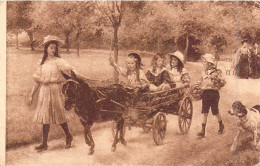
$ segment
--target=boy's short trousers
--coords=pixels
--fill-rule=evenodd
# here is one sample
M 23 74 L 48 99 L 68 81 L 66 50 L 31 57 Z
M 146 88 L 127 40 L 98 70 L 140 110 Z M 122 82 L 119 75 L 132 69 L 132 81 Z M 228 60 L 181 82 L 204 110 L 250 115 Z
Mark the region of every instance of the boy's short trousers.
M 202 95 L 202 113 L 209 113 L 209 111 L 210 107 L 213 115 L 217 115 L 219 112 L 218 105 L 220 97 L 219 95 L 219 91 L 217 90 L 204 90 L 203 94 Z

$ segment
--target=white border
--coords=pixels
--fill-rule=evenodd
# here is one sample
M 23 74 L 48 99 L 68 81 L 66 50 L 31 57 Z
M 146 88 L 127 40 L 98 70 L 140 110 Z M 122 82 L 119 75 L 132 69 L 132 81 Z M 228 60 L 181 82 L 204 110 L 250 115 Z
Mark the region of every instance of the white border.
M 0 34 L 1 38 L 0 43 L 0 89 L 1 87 L 0 94 L 0 166 L 6 165 L 5 164 L 5 153 L 6 131 L 6 1 L 0 1 Z

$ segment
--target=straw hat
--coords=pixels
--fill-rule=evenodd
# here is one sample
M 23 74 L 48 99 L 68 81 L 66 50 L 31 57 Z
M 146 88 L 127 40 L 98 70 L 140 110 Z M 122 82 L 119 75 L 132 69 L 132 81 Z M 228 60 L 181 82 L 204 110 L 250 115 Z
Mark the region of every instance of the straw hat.
M 200 58 L 204 61 L 209 62 L 215 64 L 215 56 L 213 54 L 207 53 L 205 54 Z
M 44 38 L 42 45 L 44 45 L 51 41 L 55 41 L 61 44 L 64 44 L 64 41 L 57 37 L 55 36 L 49 35 L 45 37 Z
M 174 56 L 179 59 L 183 64 L 184 62 L 184 55 L 179 51 L 177 51 L 173 53 L 169 53 L 167 54 L 169 57 Z

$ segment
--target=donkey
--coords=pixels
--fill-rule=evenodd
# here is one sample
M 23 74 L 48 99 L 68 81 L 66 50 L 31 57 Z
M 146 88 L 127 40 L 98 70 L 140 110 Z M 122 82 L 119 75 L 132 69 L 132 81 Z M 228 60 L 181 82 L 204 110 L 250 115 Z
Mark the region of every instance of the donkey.
M 89 155 L 93 154 L 95 145 L 92 135 L 91 130 L 91 126 L 96 122 L 105 122 L 113 119 L 116 123 L 116 132 L 112 146 L 113 153 L 116 149 L 116 146 L 119 141 L 126 146 L 127 142 L 125 141 L 123 131 L 124 121 L 124 117 L 126 109 L 125 108 L 128 94 L 121 84 L 114 84 L 107 87 L 95 88 L 91 87 L 85 82 L 77 77 L 73 71 L 71 71 L 71 76 L 64 73 L 62 73 L 64 77 L 67 81 L 62 87 L 62 91 L 65 96 L 65 101 L 64 108 L 67 110 L 71 110 L 73 106 L 75 113 L 80 117 L 80 121 L 84 128 L 84 135 L 86 144 L 90 145 Z

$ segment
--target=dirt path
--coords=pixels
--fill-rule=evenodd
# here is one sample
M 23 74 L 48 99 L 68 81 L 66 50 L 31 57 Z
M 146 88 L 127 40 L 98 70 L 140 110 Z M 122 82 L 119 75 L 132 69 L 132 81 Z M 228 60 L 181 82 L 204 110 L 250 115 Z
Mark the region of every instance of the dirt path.
M 210 114 L 208 121 L 206 138 L 202 139 L 198 139 L 196 135 L 201 128 L 201 102 L 193 102 L 194 110 L 192 125 L 187 135 L 181 135 L 179 131 L 177 120 L 177 116 L 167 115 L 168 124 L 166 137 L 163 145 L 157 147 L 153 141 L 151 132 L 145 133 L 139 128 L 134 128 L 127 130 L 126 137 L 128 144 L 125 148 L 122 144 L 118 144 L 116 152 L 111 152 L 111 147 L 112 139 L 110 127 L 111 123 L 106 123 L 107 127 L 92 132 L 96 143 L 95 152 L 92 156 L 88 156 L 88 148 L 82 135 L 74 136 L 73 147 L 70 149 L 63 149 L 65 140 L 63 139 L 50 141 L 48 150 L 41 153 L 35 153 L 34 148 L 35 144 L 33 145 L 7 151 L 6 155 L 7 165 L 35 165 L 39 166 L 44 165 L 115 165 L 188 165 L 231 165 L 236 163 L 237 156 L 235 156 L 229 152 L 236 130 L 235 124 L 236 120 L 227 113 L 227 111 L 234 100 L 238 99 L 247 101 L 245 103 L 250 105 L 259 101 L 259 97 L 253 96 L 252 100 L 248 100 L 248 96 L 260 92 L 260 88 L 256 86 L 259 80 L 242 80 L 238 82 L 234 78 L 229 76 L 227 79 L 228 84 L 221 92 L 220 108 L 225 125 L 225 132 L 222 136 L 217 134 L 218 126 L 217 119 Z M 238 94 L 234 86 L 241 87 Z M 245 83 L 250 89 L 243 89 Z
M 111 152 L 111 147 L 112 139 L 110 127 L 104 128 L 93 132 L 96 144 L 95 154 L 92 156 L 87 155 L 88 151 L 88 146 L 84 143 L 84 139 L 82 135 L 74 137 L 73 148 L 67 150 L 63 149 L 64 144 L 64 140 L 59 140 L 49 141 L 49 150 L 41 153 L 34 152 L 34 145 L 29 146 L 13 150 L 7 151 L 7 165 L 57 165 L 63 163 L 67 163 L 64 165 L 81 164 L 101 164 L 110 165 L 115 164 L 120 165 L 124 164 L 139 165 L 160 165 L 163 163 L 166 165 L 170 165 L 180 163 L 186 160 L 192 153 L 190 152 L 193 147 L 194 149 L 198 141 L 195 135 L 200 126 L 196 125 L 192 125 L 191 132 L 187 135 L 180 135 L 178 130 L 177 117 L 172 115 L 167 116 L 168 122 L 167 133 L 164 145 L 156 147 L 153 141 L 151 132 L 145 133 L 139 128 L 133 128 L 127 131 L 126 137 L 129 145 L 125 146 L 119 144 L 116 152 Z M 198 119 L 198 116 L 196 112 L 194 119 Z M 110 126 L 111 122 L 106 124 Z

